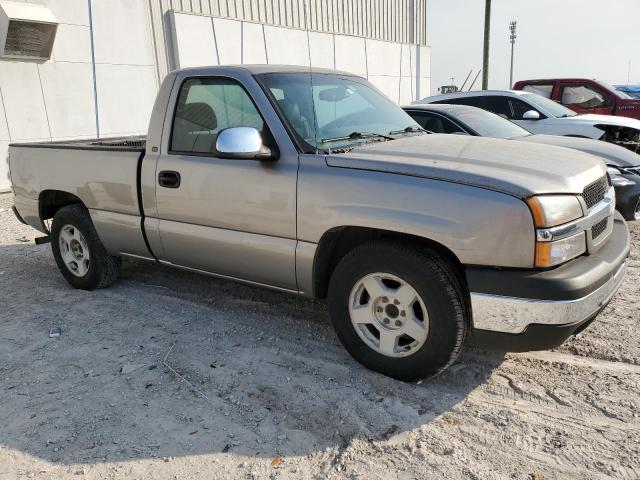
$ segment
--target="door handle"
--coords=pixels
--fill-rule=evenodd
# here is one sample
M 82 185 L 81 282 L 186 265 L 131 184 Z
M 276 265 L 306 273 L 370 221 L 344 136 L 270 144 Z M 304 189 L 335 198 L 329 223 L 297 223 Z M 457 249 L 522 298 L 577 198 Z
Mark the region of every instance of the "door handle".
M 181 182 L 181 178 L 179 173 L 174 171 L 161 171 L 158 176 L 158 181 L 159 185 L 165 188 L 179 188 Z

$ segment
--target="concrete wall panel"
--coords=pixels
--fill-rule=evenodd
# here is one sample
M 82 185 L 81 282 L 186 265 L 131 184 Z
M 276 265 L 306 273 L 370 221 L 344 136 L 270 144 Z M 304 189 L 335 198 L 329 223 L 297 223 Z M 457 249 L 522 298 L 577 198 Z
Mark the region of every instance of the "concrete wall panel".
M 401 47 L 400 73 L 401 76 L 406 77 L 411 77 L 415 71 L 412 66 L 411 55 L 411 50 L 412 46 L 408 44 L 402 44 Z
M 177 67 L 181 68 L 211 65 L 217 65 L 218 63 L 216 44 L 213 28 L 212 19 L 208 17 L 185 14 L 174 14 L 174 39 L 177 56 Z
M 233 20 L 213 18 L 215 37 L 217 42 L 219 61 L 220 65 L 239 64 L 242 62 L 242 27 L 241 22 Z
M 37 0 L 37 3 L 43 4 L 52 10 L 58 21 L 62 24 L 78 25 L 89 26 L 89 17 L 88 0 Z
M 309 42 L 311 54 L 311 63 L 313 67 L 329 68 L 333 69 L 335 66 L 335 60 L 334 53 L 335 49 L 334 42 L 334 35 L 332 34 L 313 32 L 309 32 Z
M 419 81 L 419 93 L 418 91 L 419 98 L 424 98 L 430 96 L 431 88 L 431 79 L 428 77 L 421 77 Z
M 394 102 L 399 103 L 400 77 L 384 76 L 379 76 L 369 75 L 368 80 Z
M 367 63 L 365 43 L 365 39 L 363 38 L 340 35 L 335 35 L 335 59 L 336 69 L 346 71 L 360 75 L 367 76 Z
M 37 64 L 26 62 L 6 62 L 0 62 L 0 87 L 3 96 L 5 112 L 9 121 L 9 130 L 12 140 L 24 140 L 50 137 L 47 119 L 47 114 L 43 98 Z
M 54 62 L 76 62 L 91 63 L 91 51 L 90 28 L 86 26 L 59 24 L 52 52 L 52 56 L 51 60 Z
M 136 65 L 155 65 L 155 59 L 149 22 L 148 2 L 141 0 L 91 0 L 93 8 L 93 25 L 96 63 Z
M 0 88 L 0 141 L 6 141 L 10 139 L 8 127 L 6 120 L 6 114 L 4 109 L 4 105 L 2 99 L 2 92 Z
M 85 63 L 63 63 L 47 63 L 39 66 L 43 93 L 47 111 L 50 130 L 52 138 L 57 139 L 62 137 L 79 136 L 96 136 L 93 81 L 91 64 Z
M 267 60 L 263 29 L 262 25 L 252 23 L 242 22 L 242 63 L 247 64 L 266 64 Z
M 414 101 L 411 77 L 400 77 L 400 92 L 399 105 L 406 105 L 410 104 Z
M 2 192 L 10 189 L 10 182 L 8 176 L 8 163 L 7 159 L 8 153 L 8 148 L 9 142 L 0 140 L 0 192 Z
M 431 77 L 430 54 L 430 47 L 426 46 L 420 46 L 416 48 L 419 50 L 420 66 L 420 71 L 418 72 L 418 76 L 423 77 Z M 424 94 L 429 95 L 430 90 Z
M 397 43 L 393 43 L 367 39 L 366 41 L 367 63 L 368 76 L 386 75 L 400 77 L 401 51 L 401 45 Z
M 264 25 L 264 34 L 266 42 L 268 63 L 273 64 L 281 64 L 300 65 L 309 66 L 309 52 L 306 32 L 302 30 L 297 30 Z
M 157 89 L 155 67 L 116 65 L 96 65 L 98 100 L 98 109 L 100 124 L 101 136 L 107 136 L 138 133 L 146 133 Z

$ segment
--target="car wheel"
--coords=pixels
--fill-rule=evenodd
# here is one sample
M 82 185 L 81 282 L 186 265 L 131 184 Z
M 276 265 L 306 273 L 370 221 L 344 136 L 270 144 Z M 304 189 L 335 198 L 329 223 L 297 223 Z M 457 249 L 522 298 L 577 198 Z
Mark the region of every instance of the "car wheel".
M 368 368 L 400 380 L 413 381 L 437 374 L 453 363 L 461 353 L 467 334 L 468 324 L 463 290 L 450 263 L 434 251 L 387 241 L 375 241 L 355 248 L 342 259 L 334 270 L 329 284 L 328 301 L 332 322 L 339 338 L 351 355 Z
M 109 255 L 99 238 L 86 208 L 78 203 L 61 208 L 54 216 L 51 231 L 51 241 L 53 254 L 59 269 L 66 280 L 76 289 L 92 290 L 109 286 L 118 278 L 121 262 L 119 257 Z

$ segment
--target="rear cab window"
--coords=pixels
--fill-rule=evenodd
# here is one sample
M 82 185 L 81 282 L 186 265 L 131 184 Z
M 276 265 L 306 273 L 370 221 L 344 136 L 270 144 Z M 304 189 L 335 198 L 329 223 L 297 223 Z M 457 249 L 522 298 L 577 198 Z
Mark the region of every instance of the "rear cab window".
M 540 95 L 547 98 L 551 98 L 554 86 L 553 84 L 531 84 L 525 85 L 522 89 L 523 91 Z
M 583 108 L 596 108 L 612 106 L 614 102 L 610 95 L 607 94 L 588 84 L 575 84 L 573 85 L 562 85 L 560 91 L 560 102 L 564 105 L 574 105 Z

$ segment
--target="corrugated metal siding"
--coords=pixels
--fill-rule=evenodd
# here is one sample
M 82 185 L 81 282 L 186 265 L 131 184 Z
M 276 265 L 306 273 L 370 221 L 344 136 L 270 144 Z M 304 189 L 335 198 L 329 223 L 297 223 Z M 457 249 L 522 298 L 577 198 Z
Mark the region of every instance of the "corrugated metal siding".
M 359 36 L 393 42 L 426 45 L 426 0 L 148 0 L 151 14 L 152 26 L 158 59 L 158 72 L 161 77 L 168 72 L 168 64 L 166 43 L 170 42 L 166 14 L 170 10 L 230 18 L 301 29 Z

